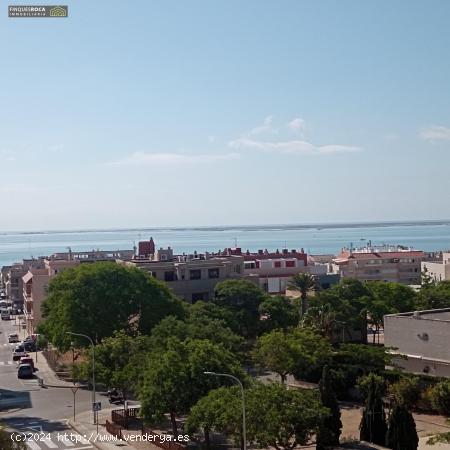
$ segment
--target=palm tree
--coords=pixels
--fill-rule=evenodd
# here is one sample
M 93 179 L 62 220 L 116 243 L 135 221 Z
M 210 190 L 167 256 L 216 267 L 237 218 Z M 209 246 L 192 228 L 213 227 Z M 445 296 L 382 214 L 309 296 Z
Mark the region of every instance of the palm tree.
M 308 299 L 308 293 L 312 290 L 316 291 L 318 288 L 318 284 L 315 276 L 311 274 L 307 273 L 300 273 L 295 275 L 289 283 L 288 286 L 289 289 L 295 290 L 300 292 L 301 304 L 301 317 L 303 317 L 306 312 L 308 308 L 307 297 Z

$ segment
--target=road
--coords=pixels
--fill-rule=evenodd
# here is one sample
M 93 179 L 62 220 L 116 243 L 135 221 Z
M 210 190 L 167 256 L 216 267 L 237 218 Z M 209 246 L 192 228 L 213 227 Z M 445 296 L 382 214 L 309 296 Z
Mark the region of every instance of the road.
M 71 436 L 69 435 L 72 431 L 67 424 L 67 419 L 73 417 L 73 395 L 71 389 L 40 387 L 36 376 L 29 380 L 21 380 L 17 378 L 17 363 L 12 361 L 12 352 L 15 344 L 8 344 L 8 333 L 17 332 L 17 328 L 14 324 L 14 320 L 8 321 L 0 320 L 0 419 L 4 425 L 21 432 L 29 434 L 42 432 L 42 438 L 37 439 L 37 435 L 27 441 L 28 450 L 45 450 L 50 449 L 73 450 L 89 449 L 93 448 L 87 440 L 75 433 Z M 91 392 L 79 388 L 76 395 L 76 413 L 87 411 L 91 408 Z M 99 399 L 105 405 L 105 398 L 100 397 Z

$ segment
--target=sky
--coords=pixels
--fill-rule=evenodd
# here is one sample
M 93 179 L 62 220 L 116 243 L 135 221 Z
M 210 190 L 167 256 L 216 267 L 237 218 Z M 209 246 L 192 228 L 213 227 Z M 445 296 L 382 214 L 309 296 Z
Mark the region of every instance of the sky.
M 450 219 L 450 2 L 446 0 L 339 0 L 219 0 L 165 1 L 67 0 L 70 17 L 62 19 L 8 19 L 6 5 L 26 3 L 0 0 L 0 193 L 2 200 L 0 230 L 25 230 L 243 224 L 275 224 Z

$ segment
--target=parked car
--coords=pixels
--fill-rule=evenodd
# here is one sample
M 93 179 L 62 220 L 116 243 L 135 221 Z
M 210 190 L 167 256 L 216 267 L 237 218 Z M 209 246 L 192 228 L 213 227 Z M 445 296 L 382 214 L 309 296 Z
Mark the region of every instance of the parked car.
M 25 350 L 25 351 L 30 352 L 35 352 L 36 350 L 36 343 L 33 341 L 31 341 L 25 342 L 25 340 L 22 344 Z
M 14 333 L 12 333 L 8 335 L 8 342 L 11 343 L 16 343 L 20 342 L 20 340 L 18 334 Z
M 10 311 L 7 309 L 1 309 L 0 313 L 1 319 L 2 320 L 10 320 L 11 318 Z
M 29 364 L 20 364 L 18 368 L 18 378 L 32 378 L 34 372 L 32 366 Z
M 28 356 L 25 356 L 20 358 L 19 367 L 23 364 L 27 364 L 31 365 L 31 366 L 34 372 L 35 368 L 34 365 L 34 361 L 32 357 Z
M 28 356 L 28 354 L 25 350 L 24 346 L 22 345 L 18 345 L 20 346 L 16 346 L 13 352 L 13 361 L 17 361 L 20 360 L 21 357 Z

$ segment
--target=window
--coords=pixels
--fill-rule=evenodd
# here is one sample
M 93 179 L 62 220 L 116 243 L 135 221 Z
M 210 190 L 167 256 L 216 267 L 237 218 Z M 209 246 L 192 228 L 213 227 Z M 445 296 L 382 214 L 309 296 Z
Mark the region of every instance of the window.
M 164 280 L 167 282 L 175 281 L 176 280 L 176 276 L 174 271 L 166 271 L 164 274 Z
M 211 268 L 213 269 L 208 269 L 208 278 L 212 279 L 215 278 L 219 278 L 219 269 L 217 268 Z
M 280 268 L 281 266 L 281 261 L 275 261 L 274 263 L 274 267 L 276 268 Z
M 201 279 L 201 270 L 197 269 L 193 270 L 190 270 L 190 279 L 193 280 L 197 280 Z
M 295 261 L 286 261 L 285 264 L 286 267 L 295 267 Z

